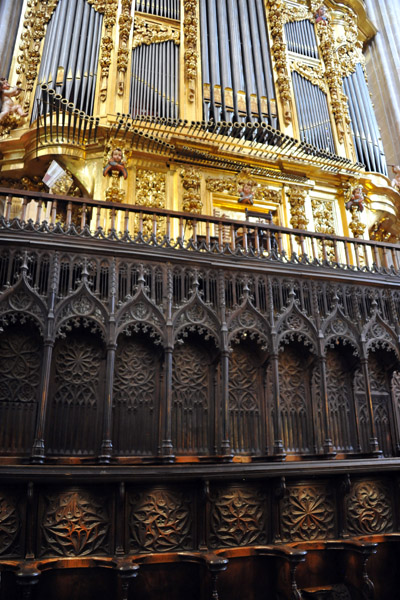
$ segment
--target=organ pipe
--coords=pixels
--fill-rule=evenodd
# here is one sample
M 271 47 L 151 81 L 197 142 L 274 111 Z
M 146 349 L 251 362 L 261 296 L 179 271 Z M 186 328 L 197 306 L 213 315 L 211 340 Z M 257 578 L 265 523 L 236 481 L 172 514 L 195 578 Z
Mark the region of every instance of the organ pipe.
M 319 58 L 318 49 L 314 26 L 309 20 L 302 20 L 300 21 L 288 22 L 285 26 L 285 31 L 288 50 L 295 53 L 317 59 Z
M 51 18 L 47 28 L 38 80 L 40 84 L 45 84 L 75 104 L 78 109 L 91 114 L 93 109 L 101 31 L 103 16 L 84 0 L 60 0 Z M 40 93 L 38 88 L 37 96 L 39 99 Z M 59 35 L 61 30 L 64 35 Z
M 130 112 L 133 118 L 143 115 L 173 118 L 178 118 L 179 68 L 179 48 L 171 41 L 165 42 L 139 46 L 133 49 L 132 58 L 132 69 L 130 103 Z
M 358 161 L 362 162 L 365 164 L 368 171 L 374 171 L 387 175 L 387 167 L 379 131 L 361 64 L 356 64 L 356 71 L 343 79 L 343 85 L 345 93 L 348 99 L 351 122 L 352 133 Z
M 265 17 L 265 10 L 262 0 L 200 0 L 201 39 L 204 95 L 203 100 L 205 120 L 233 122 L 247 121 L 245 122 L 265 121 L 274 126 L 278 125 L 275 110 L 275 96 Z
M 178 20 L 180 19 L 180 0 L 136 0 L 135 10 L 140 12 L 173 19 Z
M 321 89 L 303 77 L 296 72 L 292 72 L 292 76 L 294 92 L 300 129 L 300 136 L 301 140 L 310 143 L 318 148 L 334 152 L 333 136 L 326 95 Z

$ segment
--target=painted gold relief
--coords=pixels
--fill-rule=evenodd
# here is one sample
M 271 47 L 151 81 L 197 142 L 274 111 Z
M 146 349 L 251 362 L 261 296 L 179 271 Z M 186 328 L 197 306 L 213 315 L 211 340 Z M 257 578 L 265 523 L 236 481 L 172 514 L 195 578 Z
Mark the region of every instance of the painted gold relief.
M 117 59 L 118 81 L 117 93 L 121 96 L 124 94 L 125 86 L 125 80 L 129 59 L 129 52 L 128 43 L 133 19 L 131 15 L 132 5 L 132 0 L 122 0 L 122 9 L 119 21 L 119 45 Z
M 198 20 L 196 12 L 197 8 L 196 0 L 184 0 L 184 26 L 183 24 L 185 43 L 184 63 L 185 67 L 185 75 L 189 88 L 188 98 L 190 102 L 194 102 L 195 96 L 195 81 L 197 77 L 197 67 L 199 59 L 199 54 L 197 50 L 198 24 Z
M 149 45 L 153 43 L 159 43 L 167 41 L 172 41 L 178 46 L 180 42 L 180 37 L 179 30 L 168 25 L 160 24 L 149 21 L 141 17 L 136 16 L 134 23 L 134 32 L 133 49 L 142 45 Z

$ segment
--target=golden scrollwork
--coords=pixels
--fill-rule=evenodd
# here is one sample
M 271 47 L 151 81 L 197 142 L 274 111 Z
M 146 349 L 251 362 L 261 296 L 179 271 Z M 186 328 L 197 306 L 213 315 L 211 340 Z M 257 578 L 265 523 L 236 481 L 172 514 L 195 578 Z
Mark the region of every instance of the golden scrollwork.
M 314 220 L 314 228 L 316 232 L 327 234 L 335 235 L 333 208 L 333 203 L 330 201 L 325 201 L 319 198 L 312 198 L 311 202 Z M 325 250 L 330 260 L 335 260 L 335 253 L 333 243 L 330 241 L 325 241 Z M 319 241 L 320 248 L 322 248 L 322 242 Z
M 375 222 L 373 226 L 370 231 L 370 239 L 381 242 L 385 242 L 389 241 L 392 236 L 392 233 L 386 229 L 386 225 L 389 221 L 388 217 L 382 217 L 379 221 Z
M 134 37 L 132 46 L 135 48 L 144 45 L 149 45 L 155 43 L 159 43 L 167 41 L 173 41 L 176 45 L 180 45 L 180 33 L 178 29 L 169 25 L 155 23 L 147 20 L 141 17 L 135 16 L 134 27 Z
M 124 94 L 125 86 L 125 80 L 129 59 L 129 52 L 128 43 L 133 19 L 131 15 L 132 7 L 132 0 L 122 0 L 121 14 L 119 20 L 119 45 L 117 59 L 118 83 L 117 93 L 121 96 Z
M 350 124 L 350 119 L 348 111 L 347 99 L 342 90 L 342 72 L 340 62 L 335 52 L 335 38 L 333 30 L 329 22 L 321 22 L 317 24 L 317 32 L 320 44 L 320 48 L 323 58 L 325 66 L 325 76 L 331 97 L 331 104 L 336 126 L 339 142 L 343 144 L 345 132 L 345 125 Z
M 309 81 L 314 85 L 318 86 L 325 94 L 327 91 L 327 85 L 325 77 L 323 72 L 321 66 L 315 67 L 310 66 L 298 61 L 293 61 L 290 66 L 291 70 L 296 72 Z
M 206 178 L 206 189 L 213 193 L 224 193 L 233 196 L 238 196 L 244 184 L 250 185 L 254 190 L 253 194 L 254 200 L 265 203 L 280 204 L 282 200 L 282 195 L 280 190 L 268 188 L 267 186 L 259 185 L 252 175 L 250 169 L 243 169 L 236 177 L 214 178 Z
M 35 175 L 31 178 L 27 176 L 24 176 L 20 179 L 4 178 L 0 178 L 0 187 L 4 187 L 14 189 L 18 189 L 30 191 L 45 191 L 45 186 L 41 178 Z
M 184 58 L 184 63 L 185 75 L 188 85 L 188 98 L 190 102 L 194 102 L 195 98 L 195 83 L 197 76 L 197 67 L 199 59 L 199 54 L 197 50 L 198 27 L 197 8 L 197 4 L 196 0 L 184 0 L 184 18 L 183 25 L 185 49 Z
M 352 217 L 349 224 L 349 228 L 352 232 L 355 238 L 359 238 L 363 235 L 366 225 L 360 222 L 360 212 L 356 206 L 352 206 L 350 209 Z
M 182 180 L 183 193 L 182 206 L 183 211 L 197 214 L 201 213 L 202 205 L 200 190 L 201 178 L 199 171 L 193 167 L 184 167 L 180 173 Z
M 104 24 L 103 22 L 104 31 L 100 47 L 100 61 L 101 71 L 100 78 L 101 82 L 100 89 L 100 101 L 105 102 L 107 98 L 107 91 L 109 72 L 111 61 L 111 55 L 114 47 L 113 36 L 113 28 L 116 23 L 118 4 L 115 0 L 88 0 L 88 3 L 92 5 L 94 9 L 103 14 L 104 14 Z
M 17 58 L 17 74 L 19 75 L 18 86 L 25 90 L 24 105 L 25 110 L 29 110 L 30 99 L 37 73 L 40 60 L 40 50 L 41 42 L 45 35 L 47 25 L 58 3 L 58 0 L 28 0 L 23 25 L 23 32 L 21 36 L 21 42 L 19 47 L 20 53 Z
M 166 200 L 166 187 L 165 174 L 147 169 L 138 169 L 136 175 L 136 191 L 135 204 L 140 205 L 157 208 L 165 208 Z M 151 216 L 147 215 L 143 216 L 143 234 L 150 235 L 153 230 L 153 221 Z M 165 218 L 158 216 L 157 223 L 157 230 L 160 235 L 165 234 Z
M 280 97 L 283 107 L 283 114 L 285 123 L 289 124 L 292 120 L 291 92 L 290 83 L 290 79 L 287 67 L 286 58 L 286 46 L 283 33 L 285 20 L 287 19 L 286 8 L 282 0 L 268 0 L 268 14 L 271 27 L 272 45 L 272 53 L 274 60 L 275 67 L 277 75 L 277 85 Z
M 211 192 L 227 193 L 228 194 L 233 195 L 237 194 L 237 181 L 233 178 L 206 178 L 206 189 Z
M 358 30 L 357 25 L 356 16 L 353 12 L 344 14 L 345 26 L 345 40 L 340 40 L 341 42 L 337 49 L 341 67 L 342 76 L 345 77 L 355 72 L 357 63 L 360 63 L 363 67 L 365 72 L 365 58 L 362 52 L 362 44 L 358 37 Z
M 280 190 L 275 189 L 271 189 L 265 186 L 261 186 L 256 188 L 254 192 L 254 196 L 255 200 L 265 202 L 267 203 L 280 204 L 282 200 L 282 195 Z
M 291 213 L 291 217 L 290 222 L 291 226 L 295 229 L 299 229 L 303 230 L 307 228 L 308 223 L 308 219 L 306 217 L 305 207 L 305 203 L 307 196 L 307 191 L 303 188 L 296 186 L 292 186 L 287 189 L 287 195 L 289 200 Z

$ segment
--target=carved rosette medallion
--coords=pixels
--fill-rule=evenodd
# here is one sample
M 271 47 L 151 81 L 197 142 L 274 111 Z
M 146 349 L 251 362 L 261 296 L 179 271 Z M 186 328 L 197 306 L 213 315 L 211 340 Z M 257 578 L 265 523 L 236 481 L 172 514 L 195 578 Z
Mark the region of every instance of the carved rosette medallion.
M 130 543 L 130 550 L 134 552 L 165 552 L 179 550 L 189 550 L 193 548 L 194 544 L 192 529 L 193 522 L 191 497 L 184 493 L 161 489 L 157 489 L 150 492 L 132 495 L 130 501 L 131 509 L 129 519 L 129 527 L 131 536 Z
M 281 527 L 282 541 L 286 542 L 301 541 L 308 541 L 318 539 L 326 539 L 333 538 L 335 534 L 334 509 L 332 498 L 324 486 L 314 485 L 316 486 L 297 486 L 289 488 L 288 493 L 281 502 Z
M 393 531 L 393 512 L 391 500 L 389 492 L 385 485 L 378 481 L 363 481 L 355 483 L 346 500 L 346 519 L 347 529 L 350 534 L 359 535 L 380 534 Z
M 110 552 L 109 541 L 109 516 L 107 512 L 105 498 L 101 498 L 98 493 L 94 494 L 82 490 L 58 494 L 51 494 L 46 497 L 42 525 L 41 555 L 53 554 L 57 556 L 69 557 L 96 554 L 106 554 Z
M 260 490 L 248 488 L 229 488 L 224 490 L 220 490 L 212 500 L 210 522 L 210 544 L 211 548 L 254 545 L 267 543 L 267 514 L 268 506 L 266 496 Z

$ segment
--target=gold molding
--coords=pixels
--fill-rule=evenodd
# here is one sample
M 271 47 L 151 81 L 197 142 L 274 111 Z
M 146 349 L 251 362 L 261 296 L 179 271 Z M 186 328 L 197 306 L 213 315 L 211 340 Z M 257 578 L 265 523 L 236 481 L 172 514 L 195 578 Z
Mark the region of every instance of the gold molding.
M 99 61 L 101 69 L 100 78 L 100 94 L 99 92 L 100 101 L 104 103 L 107 98 L 107 92 L 109 73 L 111 62 L 111 55 L 114 47 L 113 36 L 113 30 L 117 17 L 118 3 L 113 0 L 87 0 L 90 5 L 99 12 L 104 14 L 103 27 L 103 35 L 100 47 L 100 59 Z
M 300 75 L 309 81 L 314 85 L 318 86 L 320 90 L 327 94 L 327 83 L 321 66 L 312 67 L 303 63 L 299 61 L 292 61 L 290 65 L 291 71 L 296 71 Z
M 184 56 L 184 69 L 188 87 L 188 98 L 189 102 L 194 102 L 196 93 L 196 84 L 199 58 L 199 53 L 197 49 L 198 27 L 197 8 L 197 4 L 196 0 L 184 0 L 184 16 L 183 25 L 185 49 Z
M 119 20 L 119 43 L 117 59 L 117 65 L 118 79 L 117 92 L 119 96 L 123 96 L 125 89 L 125 79 L 129 61 L 129 50 L 128 45 L 131 27 L 132 25 L 133 19 L 131 15 L 132 9 L 132 0 L 121 0 L 122 6 L 121 14 Z
M 135 48 L 144 45 L 149 45 L 155 43 L 159 43 L 167 41 L 173 41 L 176 45 L 180 44 L 180 31 L 171 25 L 156 23 L 155 22 L 136 15 L 134 22 L 134 35 L 132 47 Z
M 305 206 L 305 201 L 307 197 L 307 190 L 301 187 L 295 186 L 291 186 L 287 188 L 287 196 L 289 200 L 291 216 L 290 223 L 293 228 L 303 230 L 307 229 L 308 221 L 306 217 Z
M 287 67 L 287 57 L 286 46 L 283 33 L 284 29 L 284 24 L 287 17 L 287 9 L 281 0 L 269 0 L 268 5 L 268 15 L 271 28 L 272 44 L 271 49 L 277 75 L 277 85 L 279 94 L 283 108 L 283 116 L 285 124 L 288 125 L 292 122 L 292 97 L 291 92 L 290 79 Z

